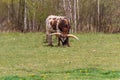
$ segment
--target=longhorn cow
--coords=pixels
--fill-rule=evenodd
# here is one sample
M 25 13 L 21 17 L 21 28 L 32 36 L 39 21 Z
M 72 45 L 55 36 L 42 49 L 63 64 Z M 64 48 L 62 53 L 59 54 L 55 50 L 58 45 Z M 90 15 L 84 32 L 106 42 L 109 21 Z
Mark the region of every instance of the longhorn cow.
M 47 41 L 49 46 L 53 46 L 52 41 L 52 35 L 56 35 L 58 38 L 58 46 L 60 46 L 61 42 L 63 46 L 67 45 L 69 47 L 70 46 L 69 43 L 69 37 L 73 37 L 73 38 L 77 39 L 79 38 L 72 34 L 69 34 L 70 30 L 70 23 L 68 19 L 64 16 L 59 16 L 51 15 L 47 17 L 46 22 L 46 41 Z

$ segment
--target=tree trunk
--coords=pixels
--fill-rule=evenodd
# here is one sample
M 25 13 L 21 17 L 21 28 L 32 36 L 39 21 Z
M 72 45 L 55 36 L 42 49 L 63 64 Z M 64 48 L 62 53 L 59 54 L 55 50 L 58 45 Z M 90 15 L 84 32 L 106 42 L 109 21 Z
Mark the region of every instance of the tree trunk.
M 77 0 L 77 18 L 79 21 L 79 0 Z
M 63 7 L 65 12 L 66 10 L 66 5 L 65 7 L 66 3 L 65 1 L 67 0 L 63 0 Z
M 33 32 L 35 29 L 35 17 L 36 13 L 34 11 L 33 16 L 33 21 L 32 19 L 33 25 Z
M 78 29 L 79 22 L 78 22 L 80 18 L 79 15 L 80 17 L 79 11 L 79 7 L 80 9 L 79 4 L 79 0 L 77 0 L 77 26 L 76 24 L 77 28 Z M 79 31 L 80 30 L 78 30 L 78 31 Z
M 69 8 L 68 6 L 69 10 L 69 16 L 71 22 L 72 20 L 72 5 L 70 0 L 68 0 L 68 2 Z
M 7 18 L 8 16 L 8 23 L 10 20 L 10 4 L 7 5 L 8 9 L 8 13 Z
M 74 0 L 74 31 L 76 34 L 77 30 L 77 21 L 76 16 L 77 12 L 76 7 L 76 0 Z
M 26 0 L 25 0 L 24 9 L 24 30 L 26 33 L 27 27 L 27 10 L 26 5 L 27 7 L 26 2 Z
M 18 25 L 17 23 L 18 27 L 18 30 L 22 32 L 24 31 L 24 12 L 25 12 L 24 8 L 25 4 L 25 0 L 21 0 L 19 1 L 19 5 L 18 18 Z
M 97 8 L 98 18 L 97 16 L 98 20 L 97 18 L 98 22 L 97 20 L 98 26 L 97 24 L 98 30 L 99 32 L 100 30 L 100 9 L 99 4 L 100 6 L 99 2 L 100 4 L 99 0 L 97 0 Z

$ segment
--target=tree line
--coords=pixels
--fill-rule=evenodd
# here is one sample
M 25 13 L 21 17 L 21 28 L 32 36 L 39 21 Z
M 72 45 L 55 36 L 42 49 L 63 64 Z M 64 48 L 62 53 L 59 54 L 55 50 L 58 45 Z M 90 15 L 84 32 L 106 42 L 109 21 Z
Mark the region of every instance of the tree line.
M 0 31 L 12 31 L 29 32 L 33 32 L 40 31 L 44 32 L 45 30 L 45 19 L 46 19 L 48 15 L 61 15 L 66 16 L 70 19 L 71 25 L 71 32 L 95 32 L 114 33 L 119 33 L 120 31 L 120 0 L 0 0 Z

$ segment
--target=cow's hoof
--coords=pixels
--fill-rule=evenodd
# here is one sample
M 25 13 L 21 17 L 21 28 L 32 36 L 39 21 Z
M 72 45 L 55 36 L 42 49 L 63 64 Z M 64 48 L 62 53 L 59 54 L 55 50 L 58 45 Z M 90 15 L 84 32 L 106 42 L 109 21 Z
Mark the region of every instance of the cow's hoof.
M 51 44 L 49 44 L 47 45 L 53 47 L 53 45 Z
M 56 45 L 59 47 L 60 47 L 60 44 Z
M 66 45 L 69 47 L 70 47 L 70 45 Z

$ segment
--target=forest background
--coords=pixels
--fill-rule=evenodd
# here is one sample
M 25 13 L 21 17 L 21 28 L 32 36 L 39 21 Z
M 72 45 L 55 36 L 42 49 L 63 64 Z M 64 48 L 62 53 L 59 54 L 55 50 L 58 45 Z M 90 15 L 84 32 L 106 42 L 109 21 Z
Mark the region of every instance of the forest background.
M 60 15 L 67 16 L 70 20 L 72 26 L 71 28 L 71 32 L 79 33 L 82 32 L 94 32 L 113 33 L 120 33 L 120 0 L 0 0 L 0 31 L 3 32 L 17 31 L 22 32 L 36 32 L 40 31 L 41 32 L 45 32 L 45 19 L 50 15 Z

